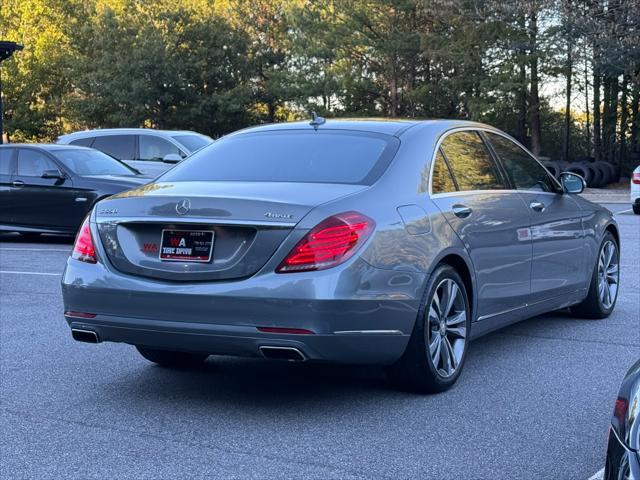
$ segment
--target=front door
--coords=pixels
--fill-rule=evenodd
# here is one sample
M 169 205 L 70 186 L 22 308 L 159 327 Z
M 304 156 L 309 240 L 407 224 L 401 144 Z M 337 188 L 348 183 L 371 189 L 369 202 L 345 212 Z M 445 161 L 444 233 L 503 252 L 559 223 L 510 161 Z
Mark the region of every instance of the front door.
M 495 162 L 477 131 L 459 131 L 449 135 L 444 139 L 436 156 L 432 178 L 431 197 L 465 246 L 470 255 L 475 270 L 477 286 L 477 320 L 519 309 L 526 304 L 530 292 L 531 246 L 528 209 L 517 192 L 508 188 L 504 175 Z M 451 174 L 451 180 L 446 179 Z
M 590 267 L 587 263 L 585 252 L 585 239 L 582 224 L 582 212 L 577 202 L 569 195 L 563 193 L 561 187 L 539 162 L 525 150 L 507 137 L 494 133 L 486 133 L 489 141 L 527 207 L 531 225 L 532 253 L 531 284 L 531 303 L 565 295 L 574 292 L 584 286 Z
M 14 170 L 14 160 L 15 148 L 7 147 L 2 147 L 0 150 L 0 227 L 11 225 L 13 221 L 15 206 L 12 193 L 12 178 Z

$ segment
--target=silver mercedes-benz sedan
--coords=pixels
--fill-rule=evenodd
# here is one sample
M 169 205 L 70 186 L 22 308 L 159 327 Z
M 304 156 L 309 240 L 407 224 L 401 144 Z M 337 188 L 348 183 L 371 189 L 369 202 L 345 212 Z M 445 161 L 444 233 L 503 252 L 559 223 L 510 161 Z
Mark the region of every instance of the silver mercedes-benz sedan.
M 398 384 L 415 391 L 434 392 L 449 389 L 461 373 L 470 340 L 505 325 L 546 312 L 568 307 L 581 318 L 604 318 L 611 314 L 617 298 L 619 277 L 619 232 L 610 211 L 575 195 L 585 187 L 581 177 L 565 172 L 558 183 L 526 149 L 501 131 L 485 125 L 459 121 L 328 121 L 315 116 L 314 121 L 263 126 L 236 132 L 199 151 L 152 183 L 99 201 L 81 228 L 62 280 L 65 316 L 75 340 L 90 342 L 114 341 L 135 345 L 144 358 L 164 366 L 185 366 L 202 362 L 211 354 L 385 365 Z

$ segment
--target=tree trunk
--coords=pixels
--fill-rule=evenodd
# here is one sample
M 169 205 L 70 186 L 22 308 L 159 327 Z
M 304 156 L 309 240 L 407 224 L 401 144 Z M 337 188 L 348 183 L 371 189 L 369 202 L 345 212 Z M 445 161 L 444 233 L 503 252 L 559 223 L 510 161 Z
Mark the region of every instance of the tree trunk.
M 567 56 L 566 88 L 565 119 L 563 145 L 563 160 L 568 162 L 569 158 L 571 128 L 571 100 L 572 78 L 572 45 L 570 41 L 568 45 Z
M 620 110 L 621 112 L 620 117 L 619 138 L 618 161 L 620 172 L 624 172 L 624 167 L 627 162 L 627 144 L 628 116 L 628 86 L 629 74 L 624 74 L 621 87 Z
M 592 152 L 591 144 L 590 123 L 589 94 L 588 91 L 589 87 L 588 74 L 588 62 L 585 57 L 585 68 L 584 72 L 585 84 L 585 91 L 586 123 L 586 144 L 588 149 Z
M 531 149 L 534 155 L 539 156 L 542 149 L 541 142 L 540 107 L 539 92 L 537 38 L 537 12 L 530 12 L 529 19 L 530 23 L 529 28 L 530 34 L 529 38 L 531 47 L 531 55 L 530 66 L 531 84 L 529 100 L 529 122 L 531 130 Z
M 640 153 L 640 71 L 636 72 L 636 73 L 632 91 L 631 114 L 630 146 L 630 150 L 635 153 Z
M 601 128 L 601 113 L 600 106 L 601 108 L 600 91 L 600 76 L 598 67 L 594 63 L 593 84 L 593 127 L 594 133 L 593 137 L 594 149 L 594 156 L 596 161 L 600 161 L 602 157 Z

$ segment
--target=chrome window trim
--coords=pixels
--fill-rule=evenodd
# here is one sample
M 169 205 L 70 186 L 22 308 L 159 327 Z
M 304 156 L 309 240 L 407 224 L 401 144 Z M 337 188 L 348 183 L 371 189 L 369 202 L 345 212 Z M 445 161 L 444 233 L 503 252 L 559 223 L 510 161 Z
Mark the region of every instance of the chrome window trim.
M 554 176 L 549 173 L 545 166 L 518 141 L 509 135 L 496 129 L 485 126 L 467 126 L 454 128 L 446 131 L 440 135 L 431 156 L 431 163 L 429 169 L 429 180 L 428 195 L 432 198 L 436 198 L 444 196 L 453 196 L 453 194 L 473 194 L 482 193 L 527 192 L 541 194 L 561 195 L 561 193 L 551 192 L 545 192 L 534 190 L 519 190 L 516 188 L 510 189 L 488 190 L 461 190 L 454 192 L 449 192 L 433 194 L 432 187 L 433 173 L 436 157 L 442 143 L 449 135 L 456 133 L 468 131 L 477 132 L 487 132 L 499 135 L 511 141 L 521 148 L 524 152 L 542 167 L 547 174 L 562 192 L 562 186 Z M 494 161 L 498 161 L 493 156 L 493 152 L 489 151 Z M 486 140 L 481 136 L 483 142 L 491 140 Z M 487 145 L 488 150 L 490 145 Z

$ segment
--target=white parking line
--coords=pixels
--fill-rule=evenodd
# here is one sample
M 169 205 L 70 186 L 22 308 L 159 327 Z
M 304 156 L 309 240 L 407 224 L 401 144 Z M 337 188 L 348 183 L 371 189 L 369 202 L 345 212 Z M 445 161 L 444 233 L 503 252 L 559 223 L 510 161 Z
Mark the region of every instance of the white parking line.
M 632 210 L 632 208 L 629 209 L 621 211 L 614 212 L 614 215 L 625 213 L 631 212 Z
M 56 249 L 34 248 L 12 248 L 6 247 L 8 248 L 0 248 L 0 251 L 48 251 L 61 252 L 65 252 L 67 253 L 71 251 L 71 247 L 68 248 L 70 249 Z
M 10 271 L 0 270 L 0 274 L 10 274 L 29 275 L 33 275 L 54 276 L 59 276 L 62 274 L 60 273 L 55 273 L 37 272 L 15 271 Z
M 602 480 L 604 473 L 604 468 L 594 474 L 593 476 L 588 479 L 589 480 Z

